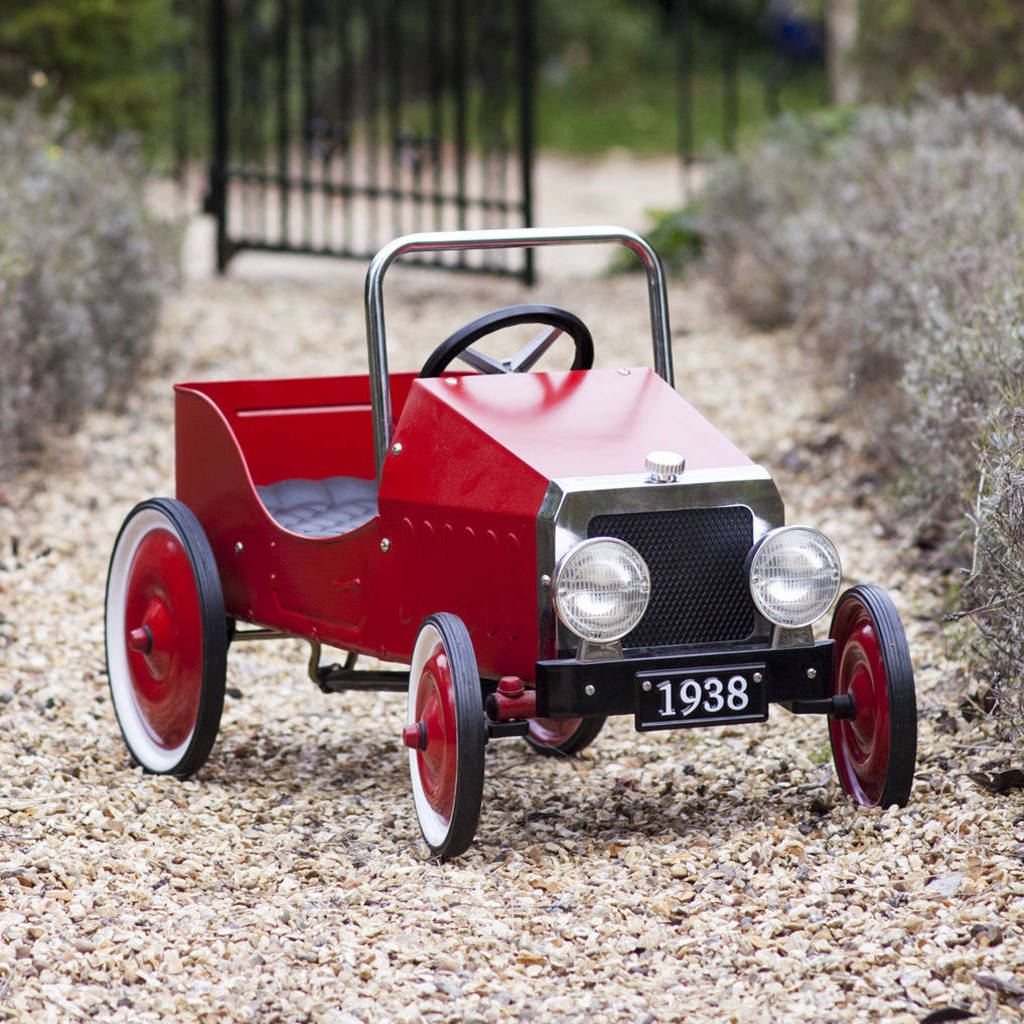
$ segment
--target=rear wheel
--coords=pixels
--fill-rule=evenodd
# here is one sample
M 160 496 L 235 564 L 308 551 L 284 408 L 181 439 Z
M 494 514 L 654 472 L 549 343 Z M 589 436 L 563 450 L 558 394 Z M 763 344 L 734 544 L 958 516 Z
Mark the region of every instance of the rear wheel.
M 561 719 L 537 718 L 529 720 L 529 732 L 526 737 L 527 741 L 538 753 L 548 756 L 570 756 L 579 752 L 591 744 L 600 732 L 606 720 L 604 717 Z
M 462 620 L 448 612 L 428 616 L 420 627 L 411 662 L 406 727 L 403 739 L 409 748 L 409 762 L 415 809 L 424 838 L 433 854 L 445 861 L 465 851 L 472 841 L 478 823 L 482 799 L 484 772 L 485 720 L 480 679 L 470 637 Z
M 224 698 L 228 638 L 222 589 L 214 557 L 201 525 L 188 507 L 172 499 L 156 498 L 139 503 L 128 515 L 116 540 L 108 572 L 105 621 L 107 670 L 114 709 L 125 741 L 134 759 L 148 772 L 188 777 L 206 762 L 218 732 Z
M 852 720 L 832 719 L 829 724 L 831 744 L 838 777 L 845 792 L 858 804 L 869 806 L 905 805 L 909 798 L 916 762 L 917 721 L 913 670 L 904 632 L 897 610 L 884 590 L 873 586 L 857 586 L 842 594 L 834 614 L 830 634 L 835 643 L 835 694 L 853 694 L 856 714 Z

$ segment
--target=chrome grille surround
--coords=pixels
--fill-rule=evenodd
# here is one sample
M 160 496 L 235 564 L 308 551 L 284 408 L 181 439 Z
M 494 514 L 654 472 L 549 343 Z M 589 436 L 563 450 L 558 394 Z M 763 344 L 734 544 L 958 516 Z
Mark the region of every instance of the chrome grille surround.
M 561 478 L 550 483 L 538 517 L 538 606 L 540 630 L 539 658 L 550 657 L 552 637 L 556 637 L 558 656 L 573 656 L 580 643 L 557 619 L 544 576 L 550 576 L 557 561 L 574 545 L 587 538 L 591 521 L 597 517 L 653 512 L 661 513 L 679 510 L 741 508 L 749 509 L 753 544 L 770 529 L 784 524 L 784 508 L 775 484 L 764 468 L 754 465 L 729 469 L 687 471 L 674 483 L 652 483 L 644 473 L 604 477 Z M 726 643 L 736 641 L 736 635 L 714 636 L 715 608 L 696 640 L 672 640 L 660 635 L 640 636 L 647 642 L 653 638 L 655 646 L 683 643 Z M 753 636 L 768 638 L 771 626 L 755 611 L 753 617 Z M 739 628 L 733 624 L 732 635 Z

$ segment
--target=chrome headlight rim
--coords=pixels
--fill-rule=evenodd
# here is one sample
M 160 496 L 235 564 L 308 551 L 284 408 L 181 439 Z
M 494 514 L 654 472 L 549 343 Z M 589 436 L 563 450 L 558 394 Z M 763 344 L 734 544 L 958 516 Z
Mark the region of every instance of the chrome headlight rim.
M 801 524 L 792 524 L 774 528 L 762 536 L 752 548 L 748 561 L 748 583 L 752 599 L 759 613 L 774 626 L 787 629 L 800 629 L 809 627 L 822 618 L 832 606 L 838 596 L 842 581 L 842 567 L 838 550 L 828 536 L 815 528 Z M 823 588 L 811 607 L 801 615 L 785 616 L 779 612 L 778 606 L 767 602 L 759 588 L 765 584 L 763 573 L 764 563 L 772 553 L 778 549 L 783 539 L 799 534 L 809 536 L 828 557 L 821 580 Z
M 574 636 L 584 642 L 602 645 L 614 644 L 630 633 L 639 623 L 649 606 L 651 585 L 649 568 L 640 553 L 626 541 L 614 537 L 601 536 L 586 539 L 574 545 L 559 559 L 551 578 L 551 599 L 558 621 Z M 581 617 L 568 606 L 573 595 L 566 594 L 563 590 L 567 573 L 581 557 L 585 557 L 601 545 L 609 545 L 623 554 L 634 567 L 640 570 L 643 586 L 642 606 L 631 609 L 628 618 L 617 629 L 601 631 L 595 628 L 585 629 Z

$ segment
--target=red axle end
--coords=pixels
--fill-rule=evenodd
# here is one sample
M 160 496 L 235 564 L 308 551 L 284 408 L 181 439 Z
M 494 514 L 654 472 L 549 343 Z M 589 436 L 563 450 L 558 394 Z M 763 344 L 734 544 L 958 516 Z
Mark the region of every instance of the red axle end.
M 153 639 L 151 630 L 147 626 L 142 626 L 131 630 L 128 635 L 128 645 L 130 649 L 136 652 L 144 654 L 151 654 L 153 645 Z
M 408 748 L 422 751 L 426 749 L 426 726 L 425 722 L 421 721 L 406 726 L 403 730 L 402 737 L 403 744 Z

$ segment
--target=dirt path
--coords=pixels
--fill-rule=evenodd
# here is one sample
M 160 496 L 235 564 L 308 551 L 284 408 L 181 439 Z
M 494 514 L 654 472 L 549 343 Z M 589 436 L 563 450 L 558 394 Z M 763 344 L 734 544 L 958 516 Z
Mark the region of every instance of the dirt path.
M 900 571 L 865 502 L 858 508 L 839 471 L 849 454 L 826 414 L 833 395 L 787 337 L 751 334 L 719 313 L 705 287 L 675 283 L 671 292 L 678 388 L 777 477 L 792 519 L 822 527 L 839 545 L 850 581 L 877 581 L 891 589 L 908 625 L 918 673 L 921 726 L 919 773 L 906 810 L 858 811 L 843 801 L 833 775 L 824 723 L 775 713 L 770 723 L 741 729 L 639 735 L 628 720 L 615 720 L 583 756 L 570 762 L 535 758 L 517 741 L 496 742 L 488 753 L 484 812 L 476 843 L 458 862 L 441 866 L 426 860 L 412 808 L 400 731 L 405 709 L 399 695 L 322 696 L 304 678 L 306 650 L 297 642 L 247 646 L 230 654 L 228 706 L 212 760 L 196 779 L 182 784 L 131 768 L 106 695 L 101 619 L 106 563 L 120 521 L 136 500 L 173 490 L 171 380 L 363 370 L 362 267 L 240 261 L 226 280 L 195 277 L 165 307 L 156 376 L 131 397 L 124 415 L 97 415 L 75 439 L 56 445 L 45 465 L 8 483 L 0 502 L 0 888 L 0 1020 L 355 1022 L 919 1021 L 936 1008 L 957 1004 L 992 1022 L 1019 1020 L 1006 986 L 1024 984 L 1024 837 L 1020 796 L 987 797 L 966 773 L 1007 763 L 1012 752 L 948 711 L 960 690 L 956 667 L 932 623 L 928 581 Z M 397 366 L 415 367 L 442 334 L 481 312 L 525 297 L 519 285 L 396 269 L 388 278 L 389 325 Z M 564 264 L 529 296 L 571 308 L 594 328 L 600 365 L 647 363 L 649 343 L 641 278 L 596 279 Z M 581 178 L 636 181 L 632 201 L 651 194 L 640 170 L 568 166 L 550 169 L 580 220 L 626 220 L 573 188 Z

